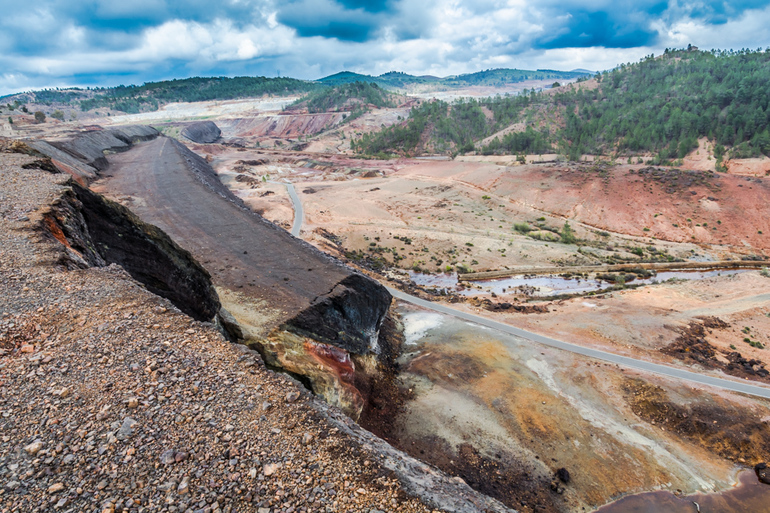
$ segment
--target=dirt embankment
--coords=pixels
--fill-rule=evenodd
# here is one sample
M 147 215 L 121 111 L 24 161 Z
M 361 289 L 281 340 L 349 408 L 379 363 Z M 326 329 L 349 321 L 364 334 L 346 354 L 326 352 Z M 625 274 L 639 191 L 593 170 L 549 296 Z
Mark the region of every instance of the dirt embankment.
M 0 457 L 3 480 L 0 508 L 19 511 L 58 509 L 111 511 L 205 508 L 215 511 L 300 510 L 304 509 L 430 511 L 429 505 L 449 511 L 507 511 L 504 507 L 395 450 L 359 428 L 339 412 L 309 396 L 296 382 L 266 370 L 258 354 L 226 341 L 210 324 L 194 321 L 168 302 L 148 292 L 118 266 L 67 270 L 59 264 L 63 243 L 50 235 L 45 220 L 52 202 L 67 193 L 66 176 L 21 167 L 34 160 L 24 155 L 0 155 L 0 212 L 0 283 L 5 293 L 0 298 Z
M 346 114 L 342 113 L 297 114 L 267 116 L 252 118 L 244 118 L 218 121 L 223 133 L 224 138 L 252 138 L 256 140 L 272 138 L 276 139 L 297 138 L 301 136 L 313 135 L 340 123 Z

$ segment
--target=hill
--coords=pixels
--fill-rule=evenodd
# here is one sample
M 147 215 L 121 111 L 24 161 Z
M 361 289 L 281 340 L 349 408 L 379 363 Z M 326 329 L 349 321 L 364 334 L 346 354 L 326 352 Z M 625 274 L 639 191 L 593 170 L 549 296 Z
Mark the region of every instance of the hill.
M 26 104 L 57 104 L 63 106 L 76 107 L 83 111 L 103 108 L 128 113 L 136 113 L 156 110 L 164 104 L 175 102 L 188 102 L 256 97 L 267 95 L 288 95 L 308 92 L 324 87 L 316 83 L 290 78 L 242 77 L 195 77 L 191 78 L 147 83 L 140 86 L 119 86 L 110 88 L 51 90 L 34 91 L 2 97 L 0 101 L 15 106 Z
M 319 79 L 318 82 L 329 85 L 338 85 L 355 81 L 377 83 L 380 87 L 402 89 L 412 86 L 430 84 L 438 88 L 453 89 L 472 86 L 497 86 L 521 82 L 529 80 L 569 80 L 588 76 L 592 72 L 584 72 L 579 70 L 568 72 L 549 70 L 490 69 L 473 73 L 440 78 L 429 76 L 415 76 L 400 72 L 390 72 L 377 76 L 366 75 L 345 71 Z
M 728 150 L 731 157 L 749 157 L 770 153 L 770 90 L 765 86 L 770 78 L 770 51 L 711 52 L 668 50 L 658 58 L 649 56 L 634 64 L 622 65 L 614 70 L 598 75 L 597 83 L 557 88 L 539 93 L 530 92 L 517 97 L 497 98 L 478 101 L 460 101 L 450 105 L 443 102 L 426 103 L 413 110 L 409 120 L 373 135 L 366 135 L 356 142 L 355 148 L 365 154 L 472 151 L 477 142 L 514 123 L 520 124 L 519 128 L 481 148 L 484 153 L 502 153 L 558 151 L 573 159 L 587 153 L 611 153 L 621 155 L 654 154 L 658 163 L 680 158 L 696 147 L 698 138 L 705 137 L 714 142 L 714 154 L 720 161 Z
M 391 97 L 392 95 L 374 83 L 360 81 L 356 81 L 329 88 L 324 88 L 313 92 L 290 105 L 284 110 L 291 111 L 305 109 L 310 113 L 317 113 L 335 111 L 352 111 L 365 109 L 370 105 L 381 108 L 394 106 L 395 104 Z

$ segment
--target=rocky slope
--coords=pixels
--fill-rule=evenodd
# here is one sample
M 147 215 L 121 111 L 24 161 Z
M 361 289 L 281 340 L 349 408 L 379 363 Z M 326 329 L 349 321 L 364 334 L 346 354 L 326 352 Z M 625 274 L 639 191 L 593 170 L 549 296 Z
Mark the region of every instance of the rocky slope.
M 168 301 L 150 293 L 118 266 L 67 269 L 61 265 L 62 243 L 50 236 L 46 221 L 55 210 L 50 205 L 73 192 L 66 175 L 21 168 L 36 158 L 15 154 L 0 154 L 0 335 L 0 510 L 6 511 L 256 511 L 263 513 L 306 511 L 431 511 L 427 504 L 451 511 L 506 511 L 504 507 L 428 467 L 397 452 L 331 408 L 317 401 L 289 378 L 267 371 L 258 354 L 226 341 L 212 324 L 194 321 Z

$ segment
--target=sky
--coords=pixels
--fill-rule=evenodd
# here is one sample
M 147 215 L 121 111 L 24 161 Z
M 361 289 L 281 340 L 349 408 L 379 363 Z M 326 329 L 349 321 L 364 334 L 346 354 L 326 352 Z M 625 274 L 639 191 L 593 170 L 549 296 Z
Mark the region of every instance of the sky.
M 770 0 L 669 0 L 357 0 L 33 0 L 27 2 L 0 0 L 0 95 L 34 89 L 73 86 L 109 86 L 195 76 L 286 76 L 313 80 L 343 70 L 376 75 L 390 71 L 445 76 L 493 68 L 605 70 L 671 48 L 681 48 L 692 44 L 704 49 L 764 48 L 770 45 Z

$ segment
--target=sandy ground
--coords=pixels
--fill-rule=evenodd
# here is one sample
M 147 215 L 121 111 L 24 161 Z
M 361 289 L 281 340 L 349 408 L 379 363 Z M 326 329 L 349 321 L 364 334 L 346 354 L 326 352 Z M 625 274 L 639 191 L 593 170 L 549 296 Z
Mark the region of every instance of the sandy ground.
M 572 342 L 638 358 L 680 362 L 663 354 L 661 350 L 676 340 L 680 330 L 705 317 L 716 317 L 728 324 L 725 328 L 707 330 L 703 338 L 717 350 L 716 361 L 727 362 L 724 355 L 737 350 L 746 358 L 756 359 L 770 366 L 770 278 L 765 277 L 758 271 L 749 271 L 744 273 L 683 282 L 668 282 L 630 290 L 616 291 L 606 295 L 562 300 L 548 304 L 549 312 L 533 315 L 510 313 L 491 313 L 470 304 L 460 305 L 463 309 L 492 317 L 529 330 Z M 768 347 L 763 349 L 752 346 L 744 340 L 748 338 Z
M 659 489 L 689 493 L 729 488 L 735 481 L 739 465 L 747 462 L 748 454 L 724 450 L 721 458 L 713 456 L 714 433 L 728 411 L 734 424 L 743 424 L 746 434 L 768 431 L 761 419 L 768 411 L 767 402 L 684 384 L 583 358 L 404 305 L 400 309 L 407 334 L 407 352 L 403 358 L 402 386 L 411 390 L 414 396 L 389 434 L 407 451 L 422 457 L 524 511 L 579 511 L 599 506 L 610 498 L 640 490 Z M 638 398 L 650 395 L 672 405 L 687 405 L 695 423 L 706 427 L 704 432 L 672 424 L 666 419 L 649 417 Z M 572 478 L 569 485 L 557 482 L 563 493 L 548 490 L 558 468 L 566 468 Z M 748 442 L 754 457 L 761 458 L 762 442 Z M 469 458 L 476 463 L 472 469 L 462 463 Z
M 223 178 L 240 173 L 257 180 L 266 175 L 297 183 L 305 209 L 304 236 L 322 246 L 325 239 L 314 233 L 322 229 L 340 237 L 345 251 L 359 251 L 403 268 L 421 268 L 432 272 L 460 267 L 480 270 L 532 265 L 601 263 L 608 259 L 623 260 L 658 257 L 709 260 L 765 254 L 770 226 L 763 212 L 770 195 L 766 179 L 689 172 L 651 171 L 641 164 L 610 166 L 600 162 L 517 165 L 504 161 L 490 162 L 481 157 L 452 161 L 409 160 L 365 161 L 339 156 L 321 156 L 300 152 L 234 151 L 210 146 L 194 148 L 200 153 L 212 156 L 212 163 Z M 517 223 L 559 231 L 567 221 L 574 229 L 581 244 L 567 244 L 534 238 L 514 230 Z M 277 191 L 268 204 L 260 206 L 268 217 L 288 223 L 288 202 Z M 258 189 L 264 185 L 230 180 L 228 184 L 241 191 Z M 256 166 L 237 165 L 238 161 L 265 161 Z

